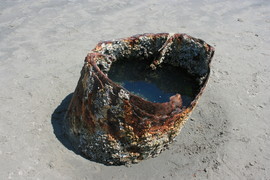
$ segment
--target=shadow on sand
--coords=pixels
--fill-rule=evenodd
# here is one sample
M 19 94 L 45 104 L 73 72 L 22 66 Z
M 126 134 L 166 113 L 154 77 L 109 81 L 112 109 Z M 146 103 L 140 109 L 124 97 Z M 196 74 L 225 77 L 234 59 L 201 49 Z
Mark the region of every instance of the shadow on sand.
M 73 93 L 71 93 L 65 97 L 57 108 L 56 108 L 51 116 L 51 123 L 53 127 L 56 138 L 68 149 L 78 155 L 93 162 L 103 164 L 107 166 L 114 166 L 106 164 L 96 161 L 90 159 L 83 154 L 77 149 L 74 148 L 68 138 L 65 133 L 64 126 L 65 115 L 67 111 L 73 95 Z
M 63 126 L 65 114 L 67 110 L 73 95 L 73 93 L 71 93 L 65 97 L 57 108 L 56 108 L 51 116 L 51 123 L 53 127 L 56 138 L 68 149 L 79 155 L 82 155 L 74 148 L 73 148 L 67 137 L 65 135 Z

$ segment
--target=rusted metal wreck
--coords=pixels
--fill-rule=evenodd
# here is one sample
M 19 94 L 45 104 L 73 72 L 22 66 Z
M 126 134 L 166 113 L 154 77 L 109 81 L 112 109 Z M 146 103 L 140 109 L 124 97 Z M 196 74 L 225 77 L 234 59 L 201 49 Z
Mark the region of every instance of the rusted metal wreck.
M 144 34 L 118 40 L 100 42 L 87 56 L 81 72 L 81 75 L 65 118 L 65 131 L 72 143 L 74 147 L 84 154 L 89 159 L 109 165 L 119 165 L 123 164 L 136 163 L 144 159 L 155 156 L 162 152 L 173 140 L 177 136 L 191 112 L 194 108 L 205 87 L 209 77 L 210 69 L 210 63 L 214 53 L 214 48 L 209 45 L 202 40 L 194 38 L 185 34 L 178 34 L 160 33 L 158 34 Z M 162 68 L 162 64 L 169 64 L 184 70 L 195 78 L 199 86 L 198 92 L 195 97 L 188 106 L 183 106 L 182 101 L 181 94 L 176 94 L 170 97 L 169 102 L 159 103 L 154 103 L 146 100 L 130 92 L 118 84 L 114 82 L 108 77 L 108 73 L 112 64 L 118 61 L 125 61 L 129 59 L 142 62 L 153 71 L 158 68 Z

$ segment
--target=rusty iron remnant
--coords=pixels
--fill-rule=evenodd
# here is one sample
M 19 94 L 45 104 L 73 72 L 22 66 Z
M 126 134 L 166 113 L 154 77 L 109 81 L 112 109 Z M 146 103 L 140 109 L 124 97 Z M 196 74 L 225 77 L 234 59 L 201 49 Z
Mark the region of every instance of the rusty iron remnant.
M 197 39 L 185 34 L 178 34 L 160 33 L 158 34 L 144 34 L 118 40 L 100 42 L 87 56 L 75 91 L 65 118 L 65 132 L 75 148 L 82 152 L 85 156 L 91 160 L 109 165 L 119 165 L 123 164 L 136 163 L 144 159 L 155 156 L 162 152 L 174 139 L 179 133 L 191 112 L 193 110 L 207 83 L 210 71 L 210 63 L 214 53 L 214 48 L 206 43 L 202 39 Z M 159 103 L 154 103 L 146 100 L 130 92 L 118 84 L 114 82 L 108 77 L 108 73 L 112 64 L 117 61 L 124 61 L 130 59 L 142 62 L 150 62 L 145 64 L 150 67 L 153 71 L 163 64 L 168 64 L 183 69 L 189 74 L 195 77 L 199 85 L 198 93 L 188 106 L 182 106 L 181 94 L 171 95 L 169 102 Z

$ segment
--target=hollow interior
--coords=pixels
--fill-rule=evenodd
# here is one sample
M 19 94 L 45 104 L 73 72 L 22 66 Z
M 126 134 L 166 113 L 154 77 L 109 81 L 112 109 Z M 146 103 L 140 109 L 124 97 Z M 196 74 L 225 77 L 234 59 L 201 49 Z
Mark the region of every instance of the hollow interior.
M 155 103 L 159 103 L 168 102 L 171 96 L 175 95 L 177 93 L 181 95 L 183 102 L 183 106 L 189 106 L 199 92 L 200 86 L 197 80 L 183 69 L 166 63 L 164 63 L 153 70 L 150 66 L 153 60 L 149 59 L 144 59 L 140 60 L 136 59 L 121 59 L 113 62 L 108 73 L 108 77 L 116 83 L 120 85 L 126 89 L 130 92 L 147 100 Z

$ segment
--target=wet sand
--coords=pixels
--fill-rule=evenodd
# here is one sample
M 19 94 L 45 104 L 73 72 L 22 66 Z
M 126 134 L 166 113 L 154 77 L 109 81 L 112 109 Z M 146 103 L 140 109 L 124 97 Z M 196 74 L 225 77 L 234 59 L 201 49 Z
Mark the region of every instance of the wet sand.
M 178 1 L 152 0 L 146 2 L 142 1 L 121 1 L 115 0 L 89 1 L 55 1 L 51 0 L 35 1 L 14 1 L 0 2 L 0 160 L 0 179 L 161 179 L 266 179 L 270 177 L 270 125 L 269 121 L 270 113 L 270 33 L 270 2 L 266 0 L 227 1 L 209 0 Z M 204 40 L 216 49 L 215 55 L 212 61 L 212 68 L 209 82 L 199 103 L 174 143 L 170 148 L 159 156 L 128 167 L 124 166 L 107 166 L 87 160 L 73 151 L 69 143 L 64 139 L 60 128 L 67 105 L 78 81 L 85 56 L 99 41 L 124 37 L 149 32 L 155 33 L 162 32 L 170 32 L 185 33 Z

